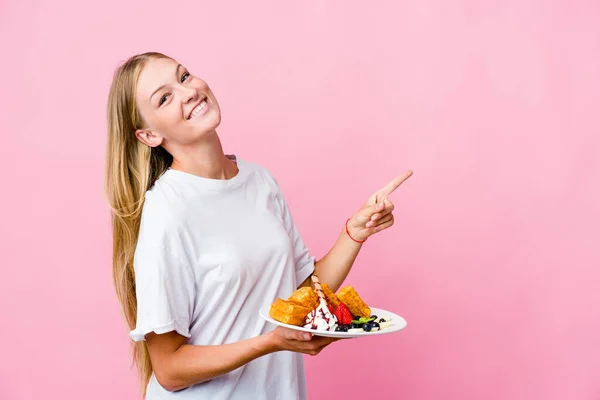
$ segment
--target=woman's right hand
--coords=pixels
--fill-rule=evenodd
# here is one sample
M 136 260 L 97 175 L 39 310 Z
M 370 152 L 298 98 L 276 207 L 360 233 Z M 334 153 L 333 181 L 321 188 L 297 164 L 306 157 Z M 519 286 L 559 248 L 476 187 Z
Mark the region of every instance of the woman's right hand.
M 290 351 L 302 353 L 314 356 L 318 355 L 322 350 L 324 348 L 333 342 L 339 340 L 339 338 L 335 338 L 316 336 L 312 335 L 311 333 L 299 331 L 279 326 L 269 333 L 272 344 L 276 351 Z

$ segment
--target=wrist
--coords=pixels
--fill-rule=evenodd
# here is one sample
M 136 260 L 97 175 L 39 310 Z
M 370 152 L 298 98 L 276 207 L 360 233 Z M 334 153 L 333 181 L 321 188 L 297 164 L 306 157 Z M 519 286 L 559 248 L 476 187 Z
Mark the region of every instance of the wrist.
M 345 228 L 345 234 L 348 238 L 356 243 L 361 244 L 367 240 L 368 236 L 361 235 L 361 233 L 358 228 L 358 224 L 355 223 L 352 217 L 346 221 Z
M 271 331 L 257 337 L 260 341 L 258 347 L 259 352 L 264 353 L 263 355 L 269 354 L 275 352 L 282 350 L 280 341 L 278 336 L 275 331 Z

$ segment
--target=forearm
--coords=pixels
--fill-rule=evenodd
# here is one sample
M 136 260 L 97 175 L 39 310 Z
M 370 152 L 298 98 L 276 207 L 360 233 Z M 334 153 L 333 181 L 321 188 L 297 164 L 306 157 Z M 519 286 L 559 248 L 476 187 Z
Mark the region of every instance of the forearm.
M 334 292 L 338 290 L 348 275 L 357 256 L 363 244 L 353 241 L 347 234 L 344 227 L 333 247 L 324 257 L 315 263 L 315 274 L 319 277 L 320 281 L 326 283 Z
M 257 337 L 225 345 L 204 346 L 184 344 L 165 360 L 167 364 L 156 370 L 157 378 L 163 387 L 170 391 L 180 390 L 196 384 L 210 380 L 234 370 L 260 357 L 277 351 L 271 332 Z M 157 370 L 161 371 L 160 376 Z

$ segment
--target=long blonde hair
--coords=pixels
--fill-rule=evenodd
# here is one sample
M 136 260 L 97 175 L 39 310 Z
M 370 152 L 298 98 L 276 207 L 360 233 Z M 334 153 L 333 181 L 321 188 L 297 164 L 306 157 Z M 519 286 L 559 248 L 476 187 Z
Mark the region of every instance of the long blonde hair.
M 113 275 L 114 283 L 123 314 L 130 329 L 135 329 L 137 314 L 137 305 L 135 279 L 133 260 L 138 238 L 145 193 L 172 163 L 172 156 L 161 147 L 151 148 L 138 140 L 135 135 L 136 130 L 145 127 L 136 105 L 136 88 L 140 73 L 147 61 L 156 58 L 170 58 L 160 53 L 150 52 L 132 56 L 115 71 L 108 98 L 107 117 L 108 131 L 105 167 L 105 190 L 111 210 L 113 242 Z M 146 393 L 146 386 L 152 374 L 152 366 L 145 341 L 133 342 L 133 360 L 137 366 L 141 382 L 141 388 L 144 398 Z

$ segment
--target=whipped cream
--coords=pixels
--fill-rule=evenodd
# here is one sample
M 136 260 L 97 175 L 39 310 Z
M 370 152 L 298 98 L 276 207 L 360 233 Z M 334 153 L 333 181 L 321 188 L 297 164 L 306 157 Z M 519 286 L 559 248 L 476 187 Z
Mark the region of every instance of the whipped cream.
M 327 303 L 321 300 L 319 306 L 313 310 L 307 315 L 304 327 L 305 328 L 323 331 L 333 331 L 337 326 L 337 317 L 331 313 L 327 305 Z

